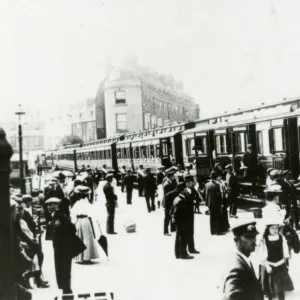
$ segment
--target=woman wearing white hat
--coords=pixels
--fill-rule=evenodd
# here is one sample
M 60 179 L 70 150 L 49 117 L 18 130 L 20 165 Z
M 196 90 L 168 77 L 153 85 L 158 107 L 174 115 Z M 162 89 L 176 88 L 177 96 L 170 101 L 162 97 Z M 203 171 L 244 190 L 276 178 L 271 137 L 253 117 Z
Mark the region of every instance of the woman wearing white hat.
M 284 293 L 287 291 L 291 291 L 294 289 L 293 284 L 289 275 L 287 265 L 288 265 L 289 253 L 287 242 L 284 236 L 279 233 L 279 226 L 282 225 L 281 219 L 271 218 L 264 221 L 266 225 L 265 231 L 257 249 L 257 253 L 259 258 L 261 267 L 260 270 L 260 277 L 261 285 L 265 295 L 267 296 L 269 300 L 276 296 L 281 300 L 285 299 Z
M 77 186 L 76 189 L 80 196 L 81 194 L 81 199 L 76 202 L 71 210 L 71 218 L 76 227 L 77 232 L 77 236 L 82 240 L 86 247 L 86 250 L 76 257 L 75 256 L 75 260 L 85 262 L 90 262 L 91 260 L 99 258 L 98 244 L 96 238 L 97 234 L 96 227 L 98 230 L 99 224 L 95 227 L 95 222 L 97 222 L 95 211 L 93 205 L 89 201 L 89 197 L 90 189 L 85 186 Z

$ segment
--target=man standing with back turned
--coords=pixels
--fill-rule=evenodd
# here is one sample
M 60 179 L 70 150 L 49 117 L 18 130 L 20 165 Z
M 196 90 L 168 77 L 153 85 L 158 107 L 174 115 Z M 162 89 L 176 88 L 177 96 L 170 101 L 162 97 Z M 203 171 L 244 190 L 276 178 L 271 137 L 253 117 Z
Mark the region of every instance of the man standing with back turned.
M 255 250 L 256 244 L 256 235 L 259 233 L 256 229 L 256 222 L 252 222 L 234 227 L 232 230 L 234 235 L 234 240 L 236 244 L 237 252 L 231 264 L 224 283 L 223 292 L 223 300 L 264 300 L 263 292 L 260 284 L 256 276 L 251 262 L 249 258 L 250 254 Z

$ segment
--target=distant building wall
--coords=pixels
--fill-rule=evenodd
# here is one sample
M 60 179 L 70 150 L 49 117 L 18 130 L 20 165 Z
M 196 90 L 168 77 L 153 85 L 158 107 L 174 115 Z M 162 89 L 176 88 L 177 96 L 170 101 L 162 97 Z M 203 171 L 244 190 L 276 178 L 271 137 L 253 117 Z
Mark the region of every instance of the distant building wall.
M 136 80 L 124 79 L 126 80 L 106 81 L 104 87 L 105 107 L 105 114 L 106 132 L 107 136 L 112 136 L 124 133 L 131 132 L 135 132 L 143 130 L 142 102 L 141 91 L 141 85 L 140 81 Z

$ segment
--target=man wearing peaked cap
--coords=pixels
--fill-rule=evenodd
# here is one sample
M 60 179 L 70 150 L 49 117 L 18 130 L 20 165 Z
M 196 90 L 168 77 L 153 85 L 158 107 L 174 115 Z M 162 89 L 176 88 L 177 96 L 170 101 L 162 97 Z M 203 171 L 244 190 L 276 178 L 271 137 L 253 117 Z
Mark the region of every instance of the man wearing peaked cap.
M 241 224 L 232 229 L 234 236 L 234 240 L 236 244 L 236 253 L 233 260 L 230 264 L 225 281 L 223 291 L 223 299 L 226 300 L 240 299 L 247 300 L 263 300 L 264 298 L 263 292 L 259 281 L 256 276 L 250 259 L 250 254 L 255 250 L 256 244 L 256 236 L 258 232 L 256 228 L 256 222 L 251 222 L 247 223 Z
M 187 211 L 188 217 L 186 221 L 186 225 L 188 226 L 187 238 L 188 252 L 192 254 L 197 254 L 201 253 L 199 251 L 195 249 L 194 236 L 194 202 L 199 203 L 200 205 L 201 200 L 199 196 L 199 195 L 195 189 L 195 181 L 193 176 L 189 175 L 188 174 L 185 178 L 185 182 L 186 188 L 185 186 L 184 194 L 186 199 Z
M 162 204 L 165 210 L 164 225 L 164 235 L 169 236 L 170 236 L 169 231 L 169 227 L 171 219 L 170 218 L 170 211 L 173 205 L 173 203 L 175 196 L 174 192 L 177 186 L 177 182 L 174 176 L 174 172 L 171 168 L 167 170 L 166 171 L 166 177 L 164 181 L 163 182 L 163 186 L 164 196 Z M 171 225 L 171 229 L 172 231 L 172 227 Z

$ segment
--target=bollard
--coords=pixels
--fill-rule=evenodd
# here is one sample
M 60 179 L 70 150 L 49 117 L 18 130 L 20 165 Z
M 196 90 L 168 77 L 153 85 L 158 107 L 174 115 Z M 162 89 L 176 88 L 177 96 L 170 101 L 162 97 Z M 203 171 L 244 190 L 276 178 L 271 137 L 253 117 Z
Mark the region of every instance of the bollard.
M 10 206 L 10 197 L 9 178 L 11 170 L 10 165 L 10 159 L 13 153 L 11 145 L 7 142 L 6 137 L 4 130 L 0 127 L 0 300 L 16 300 L 14 285 L 14 266 L 13 261 L 12 228 L 12 224 Z

